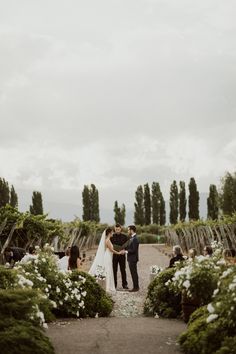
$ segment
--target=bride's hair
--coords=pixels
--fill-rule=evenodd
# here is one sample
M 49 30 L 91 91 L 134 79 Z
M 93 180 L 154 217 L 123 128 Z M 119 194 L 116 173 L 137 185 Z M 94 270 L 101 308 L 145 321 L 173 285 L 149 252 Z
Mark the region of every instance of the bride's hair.
M 113 230 L 111 229 L 113 228 L 108 227 L 105 231 L 106 238 Z

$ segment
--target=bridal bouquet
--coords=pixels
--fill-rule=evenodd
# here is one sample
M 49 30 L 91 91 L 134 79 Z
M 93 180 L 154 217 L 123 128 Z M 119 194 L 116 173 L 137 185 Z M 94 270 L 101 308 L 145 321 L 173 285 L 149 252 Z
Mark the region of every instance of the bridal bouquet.
M 94 275 L 96 279 L 101 280 L 105 279 L 106 277 L 105 272 L 105 268 L 103 266 L 99 265 L 96 267 L 95 275 Z

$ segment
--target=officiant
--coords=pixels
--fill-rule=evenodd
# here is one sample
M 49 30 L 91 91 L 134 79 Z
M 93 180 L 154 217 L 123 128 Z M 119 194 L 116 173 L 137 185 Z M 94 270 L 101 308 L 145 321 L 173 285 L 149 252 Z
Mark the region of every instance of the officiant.
M 115 288 L 117 288 L 117 280 L 118 264 L 119 264 L 122 280 L 122 285 L 123 289 L 128 289 L 127 277 L 126 272 L 126 255 L 119 255 L 113 254 L 113 270 L 114 276 Z M 122 229 L 121 225 L 117 223 L 115 226 L 115 233 L 114 231 L 112 238 L 111 236 L 111 241 L 115 250 L 120 251 L 120 250 L 125 248 L 126 247 L 129 240 L 128 236 L 122 233 Z

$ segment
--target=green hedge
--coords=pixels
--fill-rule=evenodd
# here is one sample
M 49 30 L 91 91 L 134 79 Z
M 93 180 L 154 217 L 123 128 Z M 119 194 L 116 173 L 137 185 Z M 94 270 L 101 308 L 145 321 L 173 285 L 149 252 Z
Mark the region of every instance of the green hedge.
M 172 279 L 176 269 L 171 269 L 167 269 L 160 272 L 158 276 L 151 282 L 148 288 L 148 292 L 144 308 L 144 313 L 147 315 L 159 315 L 163 317 L 170 318 L 175 318 L 180 316 L 181 310 L 181 294 L 177 292 L 165 283 Z

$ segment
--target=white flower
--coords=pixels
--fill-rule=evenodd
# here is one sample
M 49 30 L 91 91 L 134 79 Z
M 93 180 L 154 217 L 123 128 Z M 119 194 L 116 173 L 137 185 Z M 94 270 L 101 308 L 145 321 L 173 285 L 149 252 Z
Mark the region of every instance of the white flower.
M 41 248 L 38 246 L 39 245 L 35 246 L 35 250 L 39 250 Z
M 236 283 L 231 283 L 229 286 L 229 290 L 234 290 L 236 287 Z
M 51 300 L 50 299 L 51 305 L 52 303 L 53 308 L 57 308 L 57 305 L 55 301 Z
M 44 258 L 41 259 L 43 263 L 46 263 L 46 259 Z
M 60 289 L 57 285 L 56 289 L 56 293 L 60 293 Z
M 79 317 L 79 311 L 77 311 L 76 316 Z
M 48 329 L 48 327 L 47 323 L 43 323 L 43 328 Z
M 208 312 L 210 313 L 214 313 L 215 311 L 215 310 L 211 303 L 209 303 L 207 307 Z
M 160 319 L 158 318 L 160 318 L 158 314 L 155 314 L 154 318 Z
M 79 304 L 80 307 L 83 307 L 84 305 L 84 301 L 81 301 Z
M 187 290 L 190 286 L 191 285 L 189 280 L 187 280 L 183 282 L 183 285 Z
M 218 315 L 216 314 L 212 314 L 208 316 L 206 320 L 207 323 L 209 323 L 213 321 L 218 318 Z
M 213 297 L 217 295 L 219 291 L 219 289 L 215 289 L 213 293 Z
M 84 291 L 80 294 L 84 297 L 88 294 L 86 293 L 88 292 Z
M 59 300 L 59 304 L 62 305 L 63 305 L 63 301 L 61 300 Z
M 226 277 L 231 273 L 232 273 L 233 270 L 230 268 L 229 268 L 225 271 L 224 271 L 221 277 L 221 279 Z
M 95 318 L 98 318 L 99 317 L 98 313 L 96 313 Z

